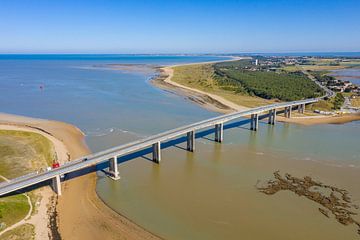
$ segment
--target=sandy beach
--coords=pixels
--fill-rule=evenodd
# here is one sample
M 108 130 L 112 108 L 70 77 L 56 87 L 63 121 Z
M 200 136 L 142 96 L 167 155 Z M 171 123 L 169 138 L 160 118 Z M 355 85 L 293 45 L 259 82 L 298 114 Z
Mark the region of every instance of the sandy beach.
M 33 217 L 28 221 L 36 226 L 37 239 L 43 239 L 48 237 L 49 211 L 47 205 L 56 204 L 56 206 L 49 206 L 55 213 L 57 224 L 57 229 L 62 239 L 160 239 L 148 232 L 126 218 L 116 213 L 107 207 L 98 197 L 95 191 L 96 183 L 96 173 L 91 173 L 62 183 L 62 197 L 57 197 L 50 188 L 44 188 L 37 190 L 44 197 L 40 204 L 38 214 Z M 66 123 L 55 121 L 39 119 L 1 113 L 0 116 L 0 125 L 1 129 L 30 131 L 39 133 L 51 140 L 53 143 L 57 153 L 61 157 L 61 161 L 72 160 L 90 153 L 89 149 L 84 142 L 84 135 L 78 128 Z M 59 235 L 52 233 L 55 240 Z
M 230 113 L 230 112 L 247 110 L 248 108 L 230 101 L 220 96 L 189 87 L 175 82 L 171 80 L 174 74 L 174 67 L 181 66 L 184 65 L 174 65 L 170 66 L 163 67 L 159 69 L 160 73 L 158 77 L 152 80 L 152 83 L 156 86 L 161 88 L 175 93 L 184 96 L 191 101 L 211 111 L 214 111 L 222 113 Z M 309 116 L 301 116 L 289 118 L 278 116 L 277 120 L 282 122 L 286 122 L 306 125 L 323 124 L 339 124 L 354 121 L 360 120 L 360 114 L 342 114 L 340 115 L 335 115 L 327 116 L 323 115 Z M 208 64 L 208 61 L 203 63 L 195 63 L 198 64 Z M 238 59 L 228 60 L 229 61 L 234 61 Z M 190 63 L 185 65 L 191 65 Z

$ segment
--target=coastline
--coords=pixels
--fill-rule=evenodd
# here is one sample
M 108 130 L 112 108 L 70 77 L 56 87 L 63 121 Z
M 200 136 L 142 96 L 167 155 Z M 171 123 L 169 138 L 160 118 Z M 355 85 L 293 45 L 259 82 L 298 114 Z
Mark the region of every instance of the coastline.
M 108 207 L 99 197 L 96 192 L 96 173 L 91 173 L 63 183 L 63 195 L 56 200 L 57 204 L 56 210 L 58 215 L 58 225 L 61 236 L 65 239 L 158 239 L 158 237 L 142 228 L 135 223 Z M 54 137 L 65 143 L 67 149 L 70 155 L 71 160 L 90 153 L 90 151 L 85 143 L 83 133 L 77 128 L 69 124 L 54 121 L 30 118 L 7 114 L 0 114 L 0 123 L 20 127 L 25 127 L 39 131 Z M 168 90 L 185 96 L 190 100 L 196 102 L 203 107 L 213 111 L 225 113 L 248 108 L 231 102 L 219 96 L 181 85 L 170 80 L 173 74 L 172 67 L 181 65 L 162 67 L 159 71 L 164 71 L 164 79 L 154 79 L 152 82 Z M 343 123 L 360 119 L 360 115 L 347 115 L 332 117 L 321 116 L 311 117 L 296 117 L 289 119 L 279 116 L 278 120 L 280 121 L 296 123 L 308 125 L 314 124 L 333 123 Z M 205 64 L 210 62 L 194 63 L 197 64 Z M 193 65 L 191 64 L 182 64 L 185 65 Z
M 223 97 L 197 89 L 172 81 L 172 78 L 174 74 L 174 67 L 189 65 L 197 65 L 220 62 L 225 62 L 223 61 L 215 61 L 213 62 L 205 62 L 161 67 L 158 69 L 159 75 L 151 80 L 150 82 L 155 86 L 182 96 L 208 110 L 223 113 L 230 113 L 236 111 L 240 111 L 249 109 L 248 107 L 240 105 L 223 98 Z M 347 114 L 328 116 L 319 115 L 315 116 L 310 116 L 286 118 L 281 116 L 278 116 L 277 120 L 281 122 L 287 122 L 305 125 L 324 124 L 340 124 L 360 120 L 360 112 L 355 114 Z M 225 60 L 228 61 L 234 61 L 240 58 L 236 58 L 231 60 Z
M 41 239 L 48 238 L 51 232 L 55 240 L 61 236 L 61 239 L 161 239 L 137 225 L 130 220 L 106 206 L 96 193 L 96 181 L 97 177 L 95 172 L 94 172 L 62 183 L 62 196 L 58 197 L 54 194 L 50 187 L 47 187 L 35 190 L 43 196 L 40 204 L 38 208 L 38 214 L 32 217 L 29 222 L 35 225 L 36 239 Z M 57 145 L 56 152 L 61 151 L 62 161 L 66 161 L 75 159 L 90 153 L 89 149 L 86 145 L 84 139 L 84 135 L 79 129 L 72 125 L 61 122 L 0 113 L 0 128 L 9 129 L 13 129 L 36 132 L 48 138 Z

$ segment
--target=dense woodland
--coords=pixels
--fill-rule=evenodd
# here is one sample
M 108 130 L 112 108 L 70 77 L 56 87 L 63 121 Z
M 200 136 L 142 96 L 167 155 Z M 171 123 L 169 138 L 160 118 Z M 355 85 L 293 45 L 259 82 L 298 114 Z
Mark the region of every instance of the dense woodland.
M 239 93 L 252 95 L 267 99 L 278 99 L 284 101 L 291 101 L 316 97 L 322 96 L 324 94 L 322 89 L 305 75 L 300 72 L 288 73 L 275 71 L 254 65 L 249 59 L 232 62 L 226 62 L 214 64 L 214 71 L 215 77 L 214 77 L 221 88 Z

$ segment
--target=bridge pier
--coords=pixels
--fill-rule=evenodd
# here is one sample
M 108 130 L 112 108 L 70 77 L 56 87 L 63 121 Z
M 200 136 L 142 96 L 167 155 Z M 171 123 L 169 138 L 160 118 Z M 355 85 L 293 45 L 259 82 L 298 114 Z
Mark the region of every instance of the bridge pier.
M 187 150 L 191 152 L 194 152 L 195 148 L 195 131 L 191 131 L 187 133 Z
M 289 107 L 285 107 L 285 109 L 284 113 L 286 118 L 291 118 L 292 108 L 292 106 L 287 106 Z
M 161 159 L 161 144 L 160 142 L 156 142 L 158 143 L 154 143 L 152 146 L 153 150 L 153 161 L 156 163 L 160 163 Z
M 117 156 L 114 157 L 109 160 L 109 171 L 110 175 L 109 177 L 114 180 L 116 180 L 120 179 L 119 173 L 118 169 Z
M 269 115 L 268 124 L 275 125 L 276 117 L 276 109 L 273 109 L 269 111 Z
M 61 186 L 60 177 L 61 176 L 57 175 L 52 179 L 52 187 L 55 193 L 57 193 L 58 196 L 61 196 Z
M 273 109 L 271 109 L 270 111 L 269 109 L 268 118 L 268 124 L 272 124 L 273 113 Z
M 258 114 L 251 114 L 251 125 L 250 129 L 254 131 L 257 131 L 258 127 L 259 119 Z
M 215 141 L 218 142 L 222 142 L 223 140 L 223 123 L 218 123 L 220 124 L 216 124 L 215 127 Z
M 298 112 L 302 114 L 304 114 L 305 108 L 305 104 L 302 104 L 298 106 Z
M 275 109 L 273 109 L 272 114 L 273 115 L 271 124 L 274 125 L 275 125 L 276 121 L 276 114 L 277 110 Z

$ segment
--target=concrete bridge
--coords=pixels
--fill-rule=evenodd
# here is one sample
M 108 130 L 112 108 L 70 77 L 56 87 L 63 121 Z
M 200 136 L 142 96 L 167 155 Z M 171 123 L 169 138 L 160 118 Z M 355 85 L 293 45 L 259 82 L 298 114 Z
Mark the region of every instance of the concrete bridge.
M 55 192 L 61 196 L 61 177 L 62 175 L 74 172 L 109 161 L 109 176 L 115 180 L 119 179 L 118 162 L 118 158 L 133 153 L 138 152 L 148 147 L 152 147 L 152 158 L 155 163 L 160 163 L 161 159 L 161 143 L 185 135 L 187 136 L 187 150 L 193 152 L 195 149 L 195 132 L 213 127 L 215 128 L 215 142 L 222 142 L 224 138 L 224 134 L 223 127 L 225 123 L 238 119 L 245 116 L 250 116 L 250 129 L 256 131 L 259 126 L 259 115 L 264 114 L 268 115 L 268 123 L 274 125 L 276 121 L 276 117 L 279 110 L 284 110 L 285 117 L 290 118 L 293 110 L 296 109 L 303 114 L 306 104 L 317 102 L 320 99 L 308 99 L 304 100 L 282 103 L 278 103 L 223 115 L 184 126 L 142 139 L 112 148 L 96 153 L 85 156 L 82 158 L 66 163 L 59 167 L 45 172 L 37 173 L 32 173 L 16 178 L 12 179 L 8 182 L 4 182 L 0 184 L 0 196 L 24 189 L 46 181 L 51 180 Z

